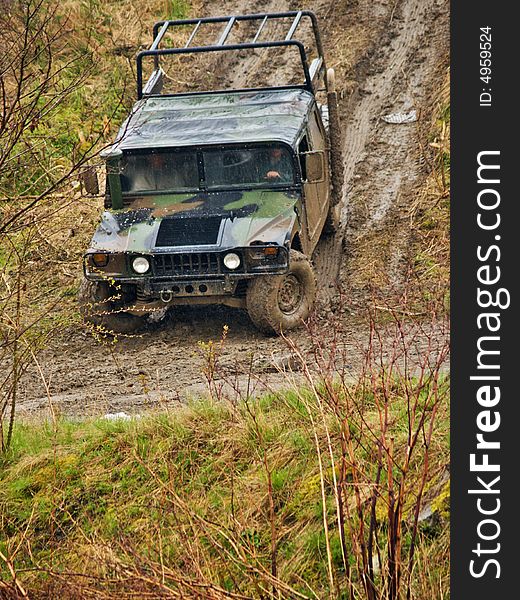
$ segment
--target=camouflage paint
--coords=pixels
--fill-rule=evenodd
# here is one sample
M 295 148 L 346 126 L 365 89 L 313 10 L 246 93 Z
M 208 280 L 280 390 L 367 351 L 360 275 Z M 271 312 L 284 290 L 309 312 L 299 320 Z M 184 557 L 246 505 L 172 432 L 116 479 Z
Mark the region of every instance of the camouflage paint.
M 187 246 L 163 247 L 156 248 L 155 243 L 162 219 L 167 218 L 182 219 L 190 228 L 190 219 L 196 218 L 199 223 L 201 218 L 220 216 L 224 222 L 221 226 L 218 242 L 203 247 L 220 250 L 249 246 L 253 242 L 275 243 L 283 246 L 291 233 L 297 216 L 295 209 L 301 202 L 301 196 L 295 192 L 256 190 L 254 191 L 231 191 L 190 194 L 151 195 L 135 198 L 131 205 L 122 210 L 105 211 L 87 252 L 138 253 L 178 252 Z M 190 250 L 201 246 L 189 246 Z

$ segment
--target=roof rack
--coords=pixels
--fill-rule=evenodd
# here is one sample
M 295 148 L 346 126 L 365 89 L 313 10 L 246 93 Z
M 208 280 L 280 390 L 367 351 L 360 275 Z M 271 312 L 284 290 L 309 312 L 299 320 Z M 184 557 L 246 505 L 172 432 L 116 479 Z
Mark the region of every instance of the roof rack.
M 273 13 L 261 13 L 245 15 L 214 17 L 168 21 L 160 21 L 155 24 L 153 30 L 153 42 L 149 49 L 141 52 L 137 56 L 137 94 L 139 100 L 144 96 L 160 94 L 163 84 L 163 71 L 160 66 L 160 56 L 171 55 L 259 48 L 285 47 L 292 46 L 298 49 L 305 77 L 305 84 L 290 86 L 303 88 L 313 92 L 315 80 L 325 71 L 323 50 L 316 17 L 312 11 L 302 10 Z M 309 68 L 304 43 L 293 38 L 303 18 L 310 19 L 318 55 Z M 268 21 L 285 19 L 290 17 L 294 18 L 283 40 L 258 41 Z M 260 21 L 259 27 L 251 41 L 233 44 L 226 43 L 235 25 L 242 21 L 256 21 Z M 190 25 L 194 26 L 184 47 L 160 49 L 160 44 L 165 35 L 170 28 L 184 27 Z M 201 26 L 207 23 L 223 23 L 223 29 L 216 43 L 196 46 L 191 45 Z M 153 55 L 154 61 L 154 70 L 143 89 L 143 72 L 142 68 L 143 58 Z M 285 88 L 288 86 L 279 86 L 271 89 Z

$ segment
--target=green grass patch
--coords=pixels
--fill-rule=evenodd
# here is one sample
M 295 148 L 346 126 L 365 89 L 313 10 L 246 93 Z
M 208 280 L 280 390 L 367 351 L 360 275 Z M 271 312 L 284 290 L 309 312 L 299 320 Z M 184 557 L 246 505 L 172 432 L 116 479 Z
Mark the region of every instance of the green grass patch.
M 326 536 L 322 520 L 328 523 L 330 556 L 335 579 L 344 587 L 346 575 L 337 522 L 334 483 L 340 477 L 341 427 L 331 413 L 323 414 L 314 430 L 308 412 L 320 410 L 307 389 L 270 396 L 234 406 L 202 399 L 176 411 L 130 420 L 109 421 L 104 419 L 35 424 L 16 423 L 11 450 L 0 461 L 0 502 L 5 552 L 10 553 L 25 535 L 30 545 L 21 545 L 13 564 L 23 574 L 23 582 L 31 589 L 41 589 L 46 575 L 33 567 L 65 572 L 80 569 L 102 581 L 116 565 L 128 570 L 166 568 L 172 577 L 168 585 L 186 591 L 177 578 L 198 578 L 226 589 L 254 595 L 257 585 L 264 585 L 261 573 L 270 569 L 272 530 L 274 526 L 278 574 L 284 584 L 307 594 L 310 586 L 320 598 L 329 595 Z M 369 480 L 375 476 L 376 446 L 357 427 L 351 431 L 359 472 Z M 406 441 L 406 404 L 396 384 L 390 409 L 396 458 L 404 452 Z M 346 530 L 356 527 L 355 497 L 352 493 L 353 469 L 345 477 L 345 508 L 352 512 Z M 443 416 L 439 422 L 439 457 L 447 452 L 448 428 Z M 378 504 L 379 543 L 384 545 L 386 511 L 382 502 Z M 347 547 L 356 586 L 360 585 L 351 538 L 347 535 Z M 377 429 L 378 415 L 370 403 L 364 423 Z M 330 461 L 325 424 L 329 432 L 335 467 Z M 315 434 L 320 443 L 321 469 L 315 452 Z M 411 468 L 419 473 L 422 459 L 419 453 Z M 0 564 L 0 575 L 9 578 L 9 572 Z M 383 490 L 388 480 L 384 473 L 380 483 Z M 428 409 L 420 396 L 419 410 Z M 327 503 L 322 504 L 322 479 Z M 445 514 L 446 504 L 441 497 L 439 504 Z M 413 503 L 413 485 L 407 503 Z M 272 489 L 272 507 L 269 497 L 269 483 Z

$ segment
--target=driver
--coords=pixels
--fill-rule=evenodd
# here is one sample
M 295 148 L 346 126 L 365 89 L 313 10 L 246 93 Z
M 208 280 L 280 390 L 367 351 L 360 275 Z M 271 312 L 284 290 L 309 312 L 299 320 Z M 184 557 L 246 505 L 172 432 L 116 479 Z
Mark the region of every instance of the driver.
M 282 148 L 277 147 L 269 149 L 268 153 L 265 177 L 267 180 L 275 182 L 281 182 L 288 183 L 293 182 L 293 167 L 288 153 L 283 151 Z

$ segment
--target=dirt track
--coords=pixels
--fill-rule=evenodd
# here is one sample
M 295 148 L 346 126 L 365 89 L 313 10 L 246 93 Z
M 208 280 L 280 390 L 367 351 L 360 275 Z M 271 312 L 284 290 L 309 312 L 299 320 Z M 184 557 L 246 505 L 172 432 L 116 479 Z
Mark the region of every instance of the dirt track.
M 410 240 L 408 209 L 411 200 L 428 173 L 421 160 L 420 129 L 428 115 L 432 95 L 444 78 L 449 43 L 448 4 L 445 0 L 351 0 L 339 2 L 319 0 L 303 6 L 316 12 L 320 21 L 328 64 L 335 68 L 341 95 L 341 113 L 344 132 L 345 174 L 343 220 L 347 225 L 345 239 L 322 245 L 314 258 L 322 292 L 318 317 L 324 323 L 339 284 L 348 297 L 364 302 L 368 277 L 366 266 L 378 261 L 387 275 L 389 283 L 398 283 L 403 276 Z M 173 400 L 196 395 L 206 390 L 202 357 L 197 341 L 219 340 L 224 324 L 230 326 L 220 363 L 240 379 L 253 354 L 252 373 L 263 372 L 268 386 L 284 385 L 286 377 L 271 366 L 272 359 L 283 364 L 287 353 L 283 340 L 267 337 L 255 330 L 246 313 L 226 308 L 180 309 L 140 337 L 122 339 L 110 350 L 79 329 L 64 331 L 40 357 L 41 367 L 50 384 L 51 400 L 61 413 L 77 415 L 120 411 L 139 412 Z M 214 14 L 284 10 L 299 8 L 303 3 L 274 0 L 267 2 L 237 0 L 211 3 L 210 12 Z M 48 401 L 40 376 L 35 368 L 24 376 L 24 392 L 18 403 L 18 412 L 25 413 L 47 409 Z M 344 314 L 350 334 L 345 343 L 350 364 L 358 363 L 366 334 L 351 314 Z M 394 125 L 382 121 L 382 115 L 415 109 L 420 117 L 417 123 Z M 305 336 L 295 332 L 294 336 L 305 346 Z

